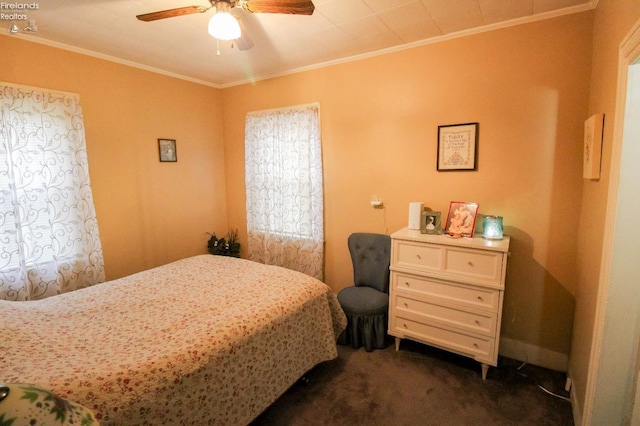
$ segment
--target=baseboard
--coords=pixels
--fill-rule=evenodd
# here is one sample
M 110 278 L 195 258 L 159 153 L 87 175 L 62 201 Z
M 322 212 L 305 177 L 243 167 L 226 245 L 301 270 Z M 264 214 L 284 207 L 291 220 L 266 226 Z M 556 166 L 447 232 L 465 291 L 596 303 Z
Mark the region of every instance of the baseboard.
M 506 357 L 542 367 L 551 369 L 556 371 L 567 372 L 568 366 L 568 354 L 564 354 L 530 344 L 507 338 L 500 338 L 500 345 L 499 354 Z
M 575 386 L 572 386 L 570 393 L 570 397 L 572 408 L 573 417 L 574 421 L 574 425 L 582 425 L 582 413 L 581 409 L 580 404 L 575 394 Z

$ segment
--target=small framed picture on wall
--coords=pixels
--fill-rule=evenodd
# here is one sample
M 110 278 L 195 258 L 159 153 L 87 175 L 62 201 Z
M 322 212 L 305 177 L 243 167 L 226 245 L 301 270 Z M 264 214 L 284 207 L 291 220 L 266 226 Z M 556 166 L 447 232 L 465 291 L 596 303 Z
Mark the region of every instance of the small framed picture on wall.
M 479 123 L 470 123 L 438 126 L 438 135 L 437 171 L 473 171 L 477 170 L 478 132 Z
M 176 140 L 172 139 L 158 139 L 159 156 L 160 162 L 177 162 Z

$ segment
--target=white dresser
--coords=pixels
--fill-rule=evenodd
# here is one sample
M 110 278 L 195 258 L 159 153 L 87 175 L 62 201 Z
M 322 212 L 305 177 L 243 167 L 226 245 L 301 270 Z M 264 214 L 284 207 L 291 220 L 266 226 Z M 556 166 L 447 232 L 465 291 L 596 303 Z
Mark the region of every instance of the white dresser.
M 402 338 L 406 338 L 470 357 L 481 363 L 483 381 L 486 377 L 489 366 L 497 366 L 500 331 L 508 254 L 510 239 L 506 236 L 501 240 L 486 240 L 481 237 L 467 238 L 453 238 L 446 235 L 431 235 L 404 228 L 392 234 L 389 316 L 389 334 L 395 337 L 397 351 Z

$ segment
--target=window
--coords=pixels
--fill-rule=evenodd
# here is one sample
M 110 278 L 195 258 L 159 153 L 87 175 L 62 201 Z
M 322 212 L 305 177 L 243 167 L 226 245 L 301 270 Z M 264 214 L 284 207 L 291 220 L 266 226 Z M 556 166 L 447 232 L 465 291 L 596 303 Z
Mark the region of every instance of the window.
M 248 249 L 250 259 L 268 264 L 273 264 L 304 272 L 319 279 L 323 279 L 324 251 L 323 210 L 323 188 L 319 109 L 319 105 L 315 104 L 281 109 L 249 113 L 246 118 L 245 137 L 245 173 L 247 213 Z
M 0 242 L 0 299 L 15 300 L 39 299 L 104 281 L 103 259 L 89 179 L 82 112 L 78 97 L 71 94 L 57 93 L 0 83 Z

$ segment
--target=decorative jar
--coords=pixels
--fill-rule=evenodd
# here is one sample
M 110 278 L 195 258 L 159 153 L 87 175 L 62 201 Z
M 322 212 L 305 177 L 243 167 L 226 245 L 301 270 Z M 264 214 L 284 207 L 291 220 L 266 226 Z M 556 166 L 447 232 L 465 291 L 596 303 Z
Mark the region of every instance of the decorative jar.
M 484 216 L 483 223 L 483 238 L 493 240 L 499 240 L 503 239 L 503 218 L 500 216 L 488 215 Z

